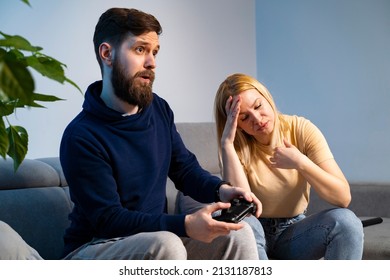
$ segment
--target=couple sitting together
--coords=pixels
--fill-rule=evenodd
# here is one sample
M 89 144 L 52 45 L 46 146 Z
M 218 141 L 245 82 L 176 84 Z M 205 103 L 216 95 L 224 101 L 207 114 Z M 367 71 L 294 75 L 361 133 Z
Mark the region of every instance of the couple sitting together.
M 112 8 L 102 14 L 96 26 L 93 39 L 96 56 L 101 69 L 102 80 L 92 83 L 87 89 L 82 110 L 65 129 L 60 148 L 60 160 L 74 206 L 69 216 L 71 223 L 64 236 L 64 259 L 269 259 L 362 259 L 363 231 L 361 222 L 347 207 L 351 201 L 350 186 L 335 160 L 324 136 L 314 124 L 302 117 L 285 115 L 279 112 L 268 89 L 254 78 L 244 74 L 232 74 L 222 82 L 215 96 L 215 119 L 221 167 L 221 178 L 213 176 L 200 166 L 194 154 L 186 148 L 175 126 L 173 112 L 165 100 L 152 91 L 157 57 L 160 48 L 159 37 L 163 28 L 154 16 L 135 9 Z M 0 244 L 3 258 L 40 259 L 40 255 L 5 224 L 0 222 L 1 240 L 11 240 Z M 202 207 L 195 212 L 171 215 L 166 213 L 166 186 L 167 176 L 183 194 L 201 203 Z M 255 205 L 256 210 L 238 223 L 223 222 L 213 218 L 216 212 L 230 207 L 234 198 L 241 198 Z M 305 215 L 311 190 L 336 207 L 309 216 Z

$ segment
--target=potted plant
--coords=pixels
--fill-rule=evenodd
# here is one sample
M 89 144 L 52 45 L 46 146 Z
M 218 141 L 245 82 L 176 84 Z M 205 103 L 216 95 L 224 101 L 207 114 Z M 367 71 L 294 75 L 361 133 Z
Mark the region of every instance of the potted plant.
M 35 92 L 35 85 L 33 77 L 30 71 L 31 69 L 50 79 L 58 82 L 62 84 L 69 83 L 75 87 L 81 92 L 80 88 L 72 81 L 66 77 L 64 71 L 66 65 L 55 59 L 42 53 L 42 48 L 37 46 L 33 46 L 28 40 L 18 35 L 9 35 L 0 31 L 0 130 L 0 155 L 4 158 L 8 156 L 13 158 L 15 172 L 26 156 L 28 149 L 28 133 L 24 127 L 12 125 L 7 117 L 15 112 L 16 108 L 37 107 L 44 107 L 38 102 L 51 102 L 63 100 L 53 95 L 44 94 Z M 20 0 L 23 2 L 30 6 L 29 0 Z

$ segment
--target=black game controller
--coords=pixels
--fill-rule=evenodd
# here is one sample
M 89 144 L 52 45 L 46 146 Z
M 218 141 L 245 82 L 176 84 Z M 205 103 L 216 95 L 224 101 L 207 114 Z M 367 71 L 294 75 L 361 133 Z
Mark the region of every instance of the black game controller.
M 244 219 L 247 215 L 251 214 L 255 214 L 256 210 L 256 206 L 254 203 L 246 201 L 245 199 L 241 198 L 240 199 L 236 198 L 231 201 L 231 207 L 227 209 L 222 210 L 220 215 L 213 217 L 216 220 L 231 223 L 238 223 Z
M 380 217 L 375 217 L 377 218 L 373 218 L 362 220 L 363 227 L 371 226 L 372 225 L 379 224 L 383 222 L 383 219 Z

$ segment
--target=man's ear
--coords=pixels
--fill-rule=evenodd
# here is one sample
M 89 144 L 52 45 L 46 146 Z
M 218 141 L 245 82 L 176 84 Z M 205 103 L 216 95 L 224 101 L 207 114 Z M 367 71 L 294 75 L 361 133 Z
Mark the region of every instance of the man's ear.
M 99 54 L 100 58 L 102 61 L 102 63 L 110 67 L 112 66 L 113 54 L 113 50 L 110 44 L 109 44 L 105 42 L 99 46 Z

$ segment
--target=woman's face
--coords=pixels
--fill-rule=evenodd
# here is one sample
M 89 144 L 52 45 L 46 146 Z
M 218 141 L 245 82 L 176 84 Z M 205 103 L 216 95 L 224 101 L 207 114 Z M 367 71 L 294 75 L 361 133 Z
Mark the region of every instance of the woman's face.
M 238 126 L 248 134 L 253 136 L 256 140 L 265 145 L 269 144 L 271 138 L 271 134 L 274 128 L 275 119 L 275 115 L 274 111 L 268 101 L 255 89 L 250 89 L 240 93 L 240 98 L 241 102 L 240 106 L 240 110 L 238 118 Z

